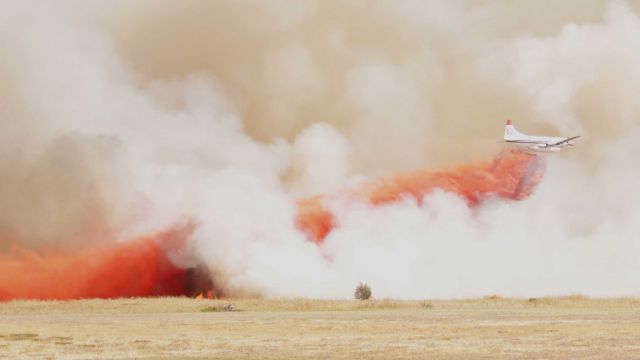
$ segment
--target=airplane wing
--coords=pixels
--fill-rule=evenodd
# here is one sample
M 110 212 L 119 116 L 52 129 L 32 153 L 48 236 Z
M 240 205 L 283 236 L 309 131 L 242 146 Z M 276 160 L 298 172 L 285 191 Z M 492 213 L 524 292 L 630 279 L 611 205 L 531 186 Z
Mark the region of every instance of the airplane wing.
M 553 144 L 549 144 L 548 146 L 558 146 L 568 142 L 574 140 L 578 138 L 580 138 L 580 136 L 573 136 Z

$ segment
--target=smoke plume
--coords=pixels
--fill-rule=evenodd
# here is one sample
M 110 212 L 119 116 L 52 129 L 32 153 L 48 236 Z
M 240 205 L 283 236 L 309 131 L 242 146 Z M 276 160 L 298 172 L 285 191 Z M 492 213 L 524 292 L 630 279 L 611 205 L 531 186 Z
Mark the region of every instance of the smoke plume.
M 60 1 L 53 3 L 0 0 L 0 291 L 1 299 L 142 296 L 191 293 L 184 285 L 190 269 L 204 263 L 217 290 L 227 295 L 349 297 L 358 281 L 368 282 L 376 297 L 542 296 L 578 293 L 595 296 L 639 295 L 635 276 L 640 273 L 640 193 L 634 190 L 640 179 L 639 99 L 634 91 L 640 87 L 640 4 L 634 1 L 581 0 L 524 2 L 387 0 L 330 2 L 314 0 L 240 1 Z M 496 173 L 490 165 L 501 149 L 502 126 L 509 117 L 523 133 L 584 136 L 575 148 L 546 158 L 545 179 L 514 194 L 522 177 L 540 181 L 540 174 L 523 174 L 533 157 L 507 151 L 508 170 Z M 55 288 L 41 288 L 54 275 L 83 285 Z M 162 237 L 178 224 L 190 224 L 188 232 Z M 125 285 L 141 271 L 147 282 Z M 122 255 L 128 266 L 114 270 Z

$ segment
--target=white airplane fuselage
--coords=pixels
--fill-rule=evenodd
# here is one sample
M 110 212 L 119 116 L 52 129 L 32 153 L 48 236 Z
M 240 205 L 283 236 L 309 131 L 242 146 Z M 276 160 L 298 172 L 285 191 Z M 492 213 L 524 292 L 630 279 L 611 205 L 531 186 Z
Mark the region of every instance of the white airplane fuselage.
M 504 139 L 505 142 L 537 152 L 555 152 L 574 145 L 574 140 L 580 136 L 570 137 L 558 137 L 536 136 L 532 136 L 521 133 L 515 129 L 515 128 L 512 124 L 511 120 L 508 120 L 505 126 Z

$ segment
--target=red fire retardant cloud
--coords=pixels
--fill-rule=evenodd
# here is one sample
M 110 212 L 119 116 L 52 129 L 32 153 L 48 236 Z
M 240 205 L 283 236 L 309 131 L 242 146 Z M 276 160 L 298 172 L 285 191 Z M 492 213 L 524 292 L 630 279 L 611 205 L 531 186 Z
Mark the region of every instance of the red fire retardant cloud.
M 9 254 L 0 255 L 0 301 L 19 299 L 61 299 L 136 297 L 190 295 L 191 271 L 172 265 L 168 253 L 180 249 L 195 227 L 191 224 L 164 233 L 123 242 L 104 245 L 96 245 L 76 250 L 37 252 L 15 246 Z M 518 200 L 528 196 L 542 177 L 544 168 L 539 158 L 532 154 L 512 150 L 491 161 L 462 166 L 441 171 L 420 171 L 398 175 L 365 184 L 346 193 L 335 195 L 348 197 L 376 205 L 394 202 L 409 195 L 420 201 L 424 195 L 437 188 L 460 195 L 466 199 L 470 206 L 475 206 L 484 198 L 492 195 L 507 199 Z M 323 205 L 330 196 L 318 196 L 298 201 L 297 226 L 307 232 L 311 241 L 321 242 L 335 226 L 334 215 Z
M 535 186 L 541 179 L 544 173 L 544 168 L 541 158 L 531 153 L 515 150 L 508 150 L 490 162 L 483 162 L 456 167 L 440 171 L 430 171 L 426 170 L 400 174 L 391 177 L 370 182 L 339 196 L 347 197 L 377 205 L 394 202 L 403 197 L 410 196 L 420 202 L 425 195 L 437 188 L 460 195 L 466 199 L 470 206 L 476 205 L 484 198 L 491 195 L 506 199 L 519 200 L 529 196 Z M 298 213 L 296 221 L 299 228 L 304 230 L 314 242 L 322 242 L 329 232 L 336 226 L 333 215 L 325 206 L 326 201 L 331 199 L 331 196 L 318 196 L 298 201 Z
M 42 254 L 15 246 L 10 254 L 0 256 L 0 301 L 16 299 L 53 299 L 64 300 L 88 298 L 142 297 L 166 295 L 185 295 L 185 276 L 188 272 L 172 264 L 167 255 L 167 249 L 184 240 L 187 233 L 183 231 L 171 231 L 162 234 L 110 245 L 98 245 L 74 251 L 52 251 Z

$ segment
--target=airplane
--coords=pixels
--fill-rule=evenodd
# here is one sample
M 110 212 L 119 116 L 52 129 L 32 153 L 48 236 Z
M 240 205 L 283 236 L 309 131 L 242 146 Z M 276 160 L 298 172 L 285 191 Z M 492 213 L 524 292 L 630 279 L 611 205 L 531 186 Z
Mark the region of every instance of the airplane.
M 504 134 L 504 142 L 515 144 L 519 146 L 524 147 L 531 151 L 538 152 L 554 152 L 559 151 L 567 147 L 574 146 L 574 140 L 578 139 L 581 136 L 565 137 L 530 136 L 517 131 L 513 125 L 510 119 L 506 122 Z

